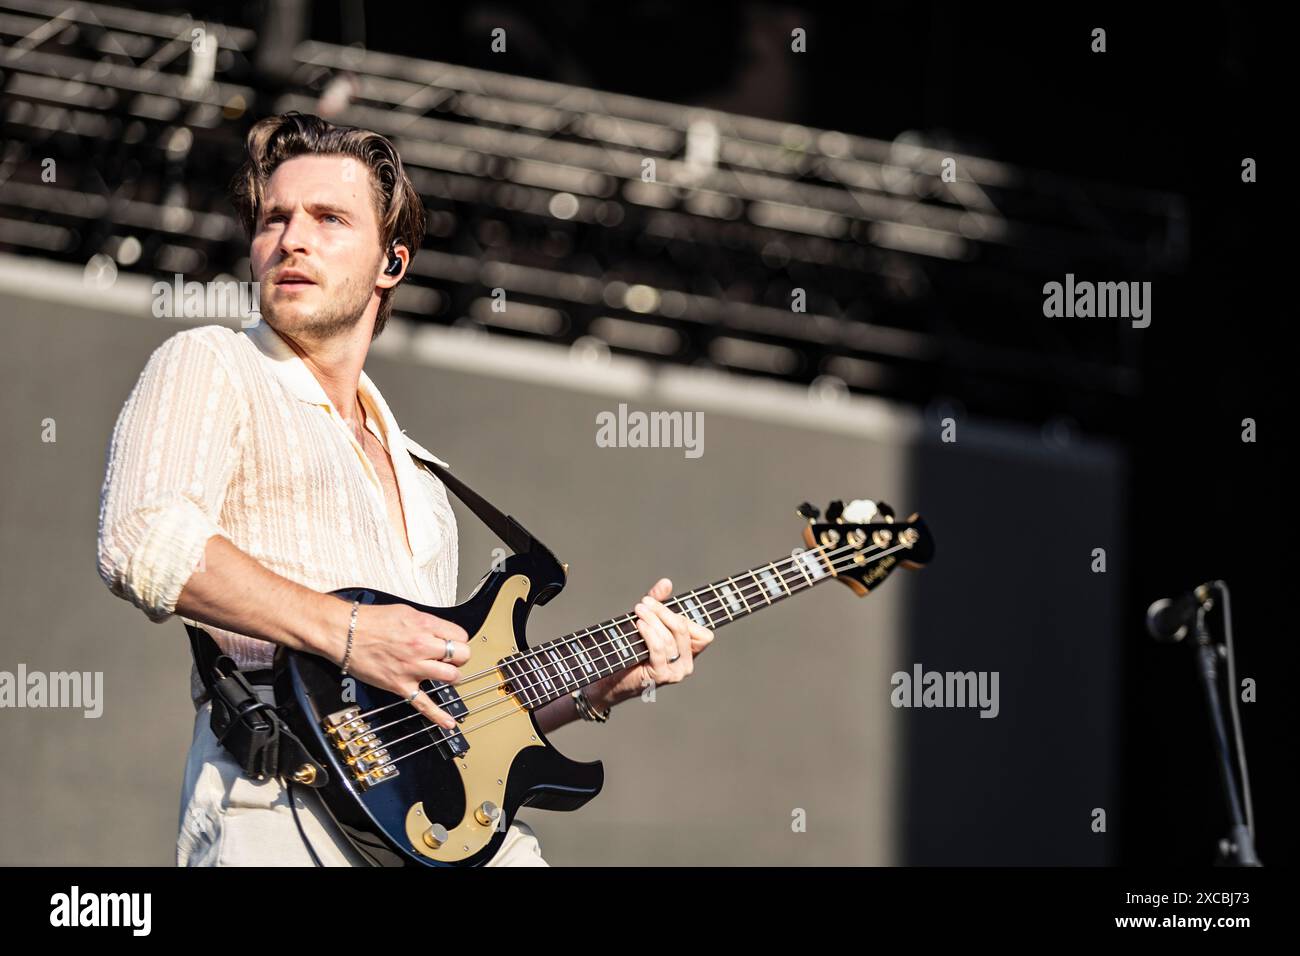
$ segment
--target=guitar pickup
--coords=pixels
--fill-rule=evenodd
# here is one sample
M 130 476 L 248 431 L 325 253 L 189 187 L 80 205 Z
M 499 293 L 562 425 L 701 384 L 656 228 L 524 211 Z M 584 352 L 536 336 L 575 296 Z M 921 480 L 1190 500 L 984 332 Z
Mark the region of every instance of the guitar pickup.
M 453 686 L 436 683 L 431 696 L 441 709 L 455 718 L 458 722 L 468 715 L 468 709 Z M 435 727 L 430 729 L 441 732 L 438 748 L 444 756 L 453 759 L 467 753 L 470 747 L 463 733 L 458 730 L 453 732 L 442 728 Z

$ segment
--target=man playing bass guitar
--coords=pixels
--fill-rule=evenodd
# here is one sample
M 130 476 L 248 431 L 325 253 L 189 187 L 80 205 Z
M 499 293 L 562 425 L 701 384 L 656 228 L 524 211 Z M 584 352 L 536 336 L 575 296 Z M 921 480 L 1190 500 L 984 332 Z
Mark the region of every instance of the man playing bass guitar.
M 290 113 L 259 121 L 248 134 L 248 160 L 233 184 L 233 202 L 250 239 L 250 272 L 260 284 L 261 321 L 241 332 L 213 324 L 173 334 L 153 353 L 120 414 L 109 447 L 101 501 L 97 553 L 99 573 L 109 588 L 157 622 L 176 616 L 202 625 L 271 703 L 269 670 L 276 644 L 323 656 L 359 680 L 407 698 L 431 723 L 454 729 L 456 721 L 419 690 L 421 680 L 455 682 L 471 657 L 464 628 L 403 604 L 352 606 L 328 591 L 361 583 L 430 607 L 455 605 L 458 561 L 456 524 L 443 483 L 416 459 L 434 457 L 404 435 L 382 395 L 362 369 L 371 343 L 384 329 L 394 293 L 424 238 L 424 209 L 392 143 L 374 132 L 332 125 L 314 116 Z M 190 680 L 197 713 L 182 789 L 176 856 L 178 865 L 357 865 L 364 863 L 310 788 L 286 789 L 279 778 L 250 779 L 224 750 L 209 727 L 210 708 L 195 670 Z M 661 578 L 635 607 L 650 658 L 546 705 L 535 714 L 544 734 L 578 718 L 601 719 L 613 705 L 639 695 L 644 685 L 677 683 L 692 673 L 695 657 L 713 640 L 713 631 L 665 606 L 673 585 Z M 489 865 L 546 865 L 532 830 L 516 820 Z

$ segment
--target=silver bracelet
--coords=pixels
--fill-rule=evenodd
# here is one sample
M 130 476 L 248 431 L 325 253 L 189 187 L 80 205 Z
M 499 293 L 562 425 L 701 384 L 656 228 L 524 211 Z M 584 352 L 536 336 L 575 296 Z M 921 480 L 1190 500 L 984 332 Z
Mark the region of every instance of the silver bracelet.
M 585 720 L 602 723 L 607 722 L 613 707 L 608 707 L 602 712 L 597 710 L 586 696 L 582 689 L 578 689 L 571 694 L 575 702 L 575 707 L 580 717 Z
M 346 647 L 341 666 L 341 675 L 346 676 L 349 661 L 352 649 L 357 618 L 358 609 L 360 601 L 357 600 L 352 603 L 350 622 L 348 630 Z

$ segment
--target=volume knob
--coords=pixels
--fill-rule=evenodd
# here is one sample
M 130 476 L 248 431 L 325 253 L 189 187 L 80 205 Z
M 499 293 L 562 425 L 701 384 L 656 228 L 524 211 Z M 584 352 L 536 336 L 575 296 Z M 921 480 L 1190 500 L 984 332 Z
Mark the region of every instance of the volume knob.
M 501 813 L 501 809 L 490 801 L 484 801 L 475 811 L 475 817 L 480 824 L 484 826 L 493 826 Z
M 437 849 L 448 839 L 449 835 L 447 829 L 441 824 L 435 823 L 425 830 L 423 837 L 424 842 L 432 849 Z

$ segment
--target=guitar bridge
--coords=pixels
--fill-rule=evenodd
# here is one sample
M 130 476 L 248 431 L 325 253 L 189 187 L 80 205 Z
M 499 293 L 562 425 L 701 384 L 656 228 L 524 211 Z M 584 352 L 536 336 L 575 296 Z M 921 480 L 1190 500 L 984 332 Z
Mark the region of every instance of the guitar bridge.
M 353 778 L 360 789 L 365 790 L 400 774 L 393 764 L 387 748 L 374 749 L 380 742 L 378 736 L 361 717 L 359 708 L 351 707 L 328 715 L 322 723 L 323 728 L 338 749 L 346 754 L 342 760 L 351 769 Z

